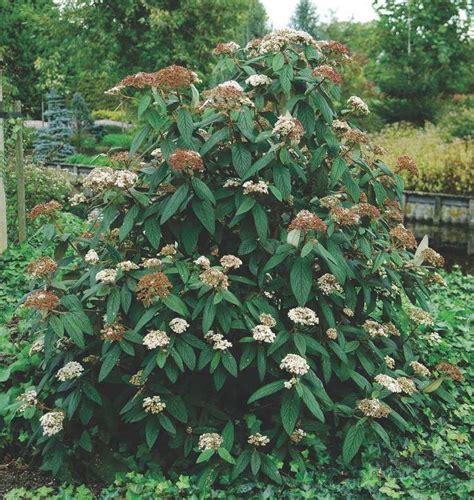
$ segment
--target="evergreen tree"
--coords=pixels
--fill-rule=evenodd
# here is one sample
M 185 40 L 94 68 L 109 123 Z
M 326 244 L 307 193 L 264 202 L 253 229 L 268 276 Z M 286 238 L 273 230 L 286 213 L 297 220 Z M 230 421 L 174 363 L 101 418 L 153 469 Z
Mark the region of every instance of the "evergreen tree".
M 48 126 L 40 130 L 34 145 L 34 150 L 33 155 L 35 160 L 43 161 L 46 160 L 62 160 L 76 152 L 70 141 L 72 133 L 71 113 L 65 108 L 64 99 L 60 96 L 56 90 L 53 90 L 46 95 L 48 109 L 45 115 L 48 122 Z
M 291 25 L 293 28 L 307 32 L 316 38 L 321 38 L 319 23 L 319 17 L 315 6 L 311 0 L 300 0 L 291 19 Z
M 243 33 L 242 38 L 245 45 L 250 40 L 256 38 L 261 38 L 269 32 L 268 17 L 265 8 L 259 0 L 253 0 L 251 7 L 250 7 L 247 19 L 243 27 Z
M 93 127 L 94 123 L 90 113 L 88 105 L 84 98 L 80 93 L 76 92 L 73 97 L 71 104 L 71 110 L 73 126 L 74 133 L 80 138 L 83 134 L 91 131 Z

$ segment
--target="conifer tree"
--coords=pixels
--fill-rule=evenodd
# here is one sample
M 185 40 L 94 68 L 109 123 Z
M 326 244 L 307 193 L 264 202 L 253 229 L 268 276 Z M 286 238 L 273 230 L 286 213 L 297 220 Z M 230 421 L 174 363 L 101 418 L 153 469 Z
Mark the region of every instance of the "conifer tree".
M 53 89 L 47 95 L 47 103 L 48 109 L 45 114 L 48 124 L 46 127 L 40 130 L 34 144 L 34 149 L 33 156 L 36 161 L 56 160 L 63 160 L 75 152 L 75 148 L 71 145 L 72 125 L 70 112 L 66 109 L 63 97 L 59 95 L 57 91 Z

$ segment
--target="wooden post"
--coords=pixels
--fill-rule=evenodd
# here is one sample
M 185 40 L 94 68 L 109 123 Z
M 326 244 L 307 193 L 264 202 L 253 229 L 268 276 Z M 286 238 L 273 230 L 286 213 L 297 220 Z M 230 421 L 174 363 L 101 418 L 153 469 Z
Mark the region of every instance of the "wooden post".
M 17 193 L 18 217 L 18 225 L 19 241 L 20 243 L 26 240 L 26 216 L 25 193 L 25 178 L 24 169 L 23 146 L 23 121 L 20 117 L 20 125 L 17 132 L 15 153 L 16 161 Z M 15 111 L 21 113 L 21 102 L 16 100 L 15 107 Z
M 6 164 L 5 157 L 4 132 L 3 126 L 4 120 L 0 116 L 0 255 L 6 249 L 8 244 L 7 227 L 6 204 L 6 198 L 4 182 L 5 168 Z M 1 110 L 4 111 L 5 107 L 3 105 L 3 71 L 0 67 L 0 102 L 2 106 Z M 1 56 L 0 58 L 0 64 L 2 63 Z

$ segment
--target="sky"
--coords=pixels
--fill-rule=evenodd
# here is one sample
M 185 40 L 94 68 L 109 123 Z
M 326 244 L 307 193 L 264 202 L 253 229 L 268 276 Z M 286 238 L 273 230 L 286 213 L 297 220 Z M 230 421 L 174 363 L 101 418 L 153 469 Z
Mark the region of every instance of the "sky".
M 329 17 L 331 10 L 335 12 L 336 17 L 340 20 L 348 20 L 352 18 L 356 21 L 364 22 L 377 18 L 372 6 L 372 0 L 313 0 L 321 19 L 325 20 Z M 293 12 L 299 0 L 261 0 L 267 11 L 270 21 L 274 28 L 281 28 L 288 25 Z

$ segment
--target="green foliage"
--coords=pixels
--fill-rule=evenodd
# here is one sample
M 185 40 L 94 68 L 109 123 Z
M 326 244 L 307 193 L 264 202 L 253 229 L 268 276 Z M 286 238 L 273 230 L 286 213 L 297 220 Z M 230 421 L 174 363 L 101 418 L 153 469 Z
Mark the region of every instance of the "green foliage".
M 304 31 L 310 34 L 317 39 L 321 38 L 321 32 L 322 32 L 316 7 L 311 0 L 299 0 L 291 20 L 291 26 L 296 29 Z
M 422 125 L 426 120 L 432 121 L 439 106 L 439 97 L 468 90 L 472 80 L 470 64 L 473 57 L 473 43 L 469 34 L 471 27 L 471 3 L 467 0 L 413 0 L 409 2 L 399 2 L 395 0 L 380 0 L 375 2 L 375 7 L 379 16 L 378 29 L 381 45 L 381 53 L 375 71 L 375 78 L 385 98 L 378 106 L 381 113 L 389 122 L 409 121 Z
M 27 211 L 31 210 L 35 205 L 53 200 L 63 203 L 72 189 L 72 184 L 74 180 L 74 176 L 65 171 L 61 171 L 51 168 L 38 166 L 28 161 L 25 165 L 25 202 Z M 16 173 L 15 165 L 11 161 L 7 166 L 5 181 L 5 186 L 7 201 L 7 216 L 9 228 L 9 237 L 15 242 L 17 227 L 17 196 Z M 38 228 L 38 224 L 27 221 L 27 227 L 30 235 Z
M 109 148 L 118 148 L 126 150 L 129 150 L 132 144 L 133 136 L 128 134 L 123 134 L 116 133 L 112 134 L 105 134 L 101 141 L 101 145 L 105 146 Z
M 47 410 L 38 406 L 27 409 L 29 436 L 41 455 L 44 469 L 64 475 L 81 464 L 90 474 L 103 473 L 90 466 L 96 456 L 107 469 L 118 463 L 126 467 L 126 456 L 133 451 L 142 463 L 154 462 L 169 471 L 195 471 L 201 489 L 219 478 L 256 477 L 279 483 L 290 473 L 305 474 L 326 446 L 348 463 L 362 450 L 378 449 L 386 436 L 408 435 L 412 421 L 423 419 L 423 409 L 437 402 L 438 392 L 423 393 L 430 380 L 413 372 L 410 363 L 421 358 L 416 340 L 426 331 L 410 312 L 415 304 L 427 310 L 432 266 L 414 265 L 411 236 L 385 214 L 386 203 L 401 201 L 403 182 L 356 140 L 338 135 L 331 125 L 337 116 L 333 103 L 340 91 L 330 81 L 318 82 L 311 70 L 332 60 L 313 40 L 291 32 L 280 46 L 270 36 L 249 52 L 242 49 L 218 62 L 242 87 L 232 82 L 206 92 L 202 101 L 194 85 L 179 85 L 179 95 L 167 86 L 145 90 L 138 106 L 142 125 L 130 149 L 148 162 L 135 171 L 98 170 L 85 181 L 90 208 L 88 238 L 62 233 L 53 214 L 43 230 L 48 243 L 57 242 L 58 272 L 39 280 L 39 285 L 58 297 L 58 304 L 42 306 L 29 301 L 38 310 L 31 328 L 31 339 L 45 335 L 42 367 L 34 369 L 29 387 L 36 388 L 41 404 L 64 415 L 64 431 L 55 427 L 48 437 L 40 418 Z M 413 393 L 392 393 L 374 380 L 378 374 L 411 377 L 419 391 Z M 358 401 L 369 398 L 391 413 L 377 425 L 364 416 Z M 5 411 L 9 423 L 17 417 L 13 396 L 19 385 L 12 383 Z M 245 80 L 252 74 L 263 74 L 272 82 L 255 89 Z M 247 442 L 258 433 L 268 436 L 269 442 L 261 448 Z M 355 129 L 355 110 L 341 113 Z M 82 365 L 83 372 L 69 375 L 72 361 Z M 394 357 L 396 368 L 388 368 L 384 356 Z M 68 242 L 78 255 L 63 254 Z M 185 331 L 172 326 L 177 317 Z M 379 322 L 375 332 L 367 321 Z
M 47 126 L 39 131 L 35 138 L 33 156 L 36 161 L 55 160 L 61 160 L 74 153 L 74 148 L 71 144 L 72 128 L 70 112 L 65 108 L 64 99 L 53 89 L 47 96 L 47 103 L 48 109 L 45 113 L 45 117 L 48 122 Z
M 471 195 L 474 191 L 474 145 L 472 141 L 453 140 L 446 137 L 446 133 L 442 128 L 427 124 L 422 128 L 416 128 L 407 123 L 389 125 L 373 138 L 375 142 L 386 149 L 387 153 L 382 158 L 389 164 L 394 164 L 400 156 L 409 152 L 418 167 L 418 175 L 404 175 L 405 185 L 407 189 L 431 192 L 438 192 Z

